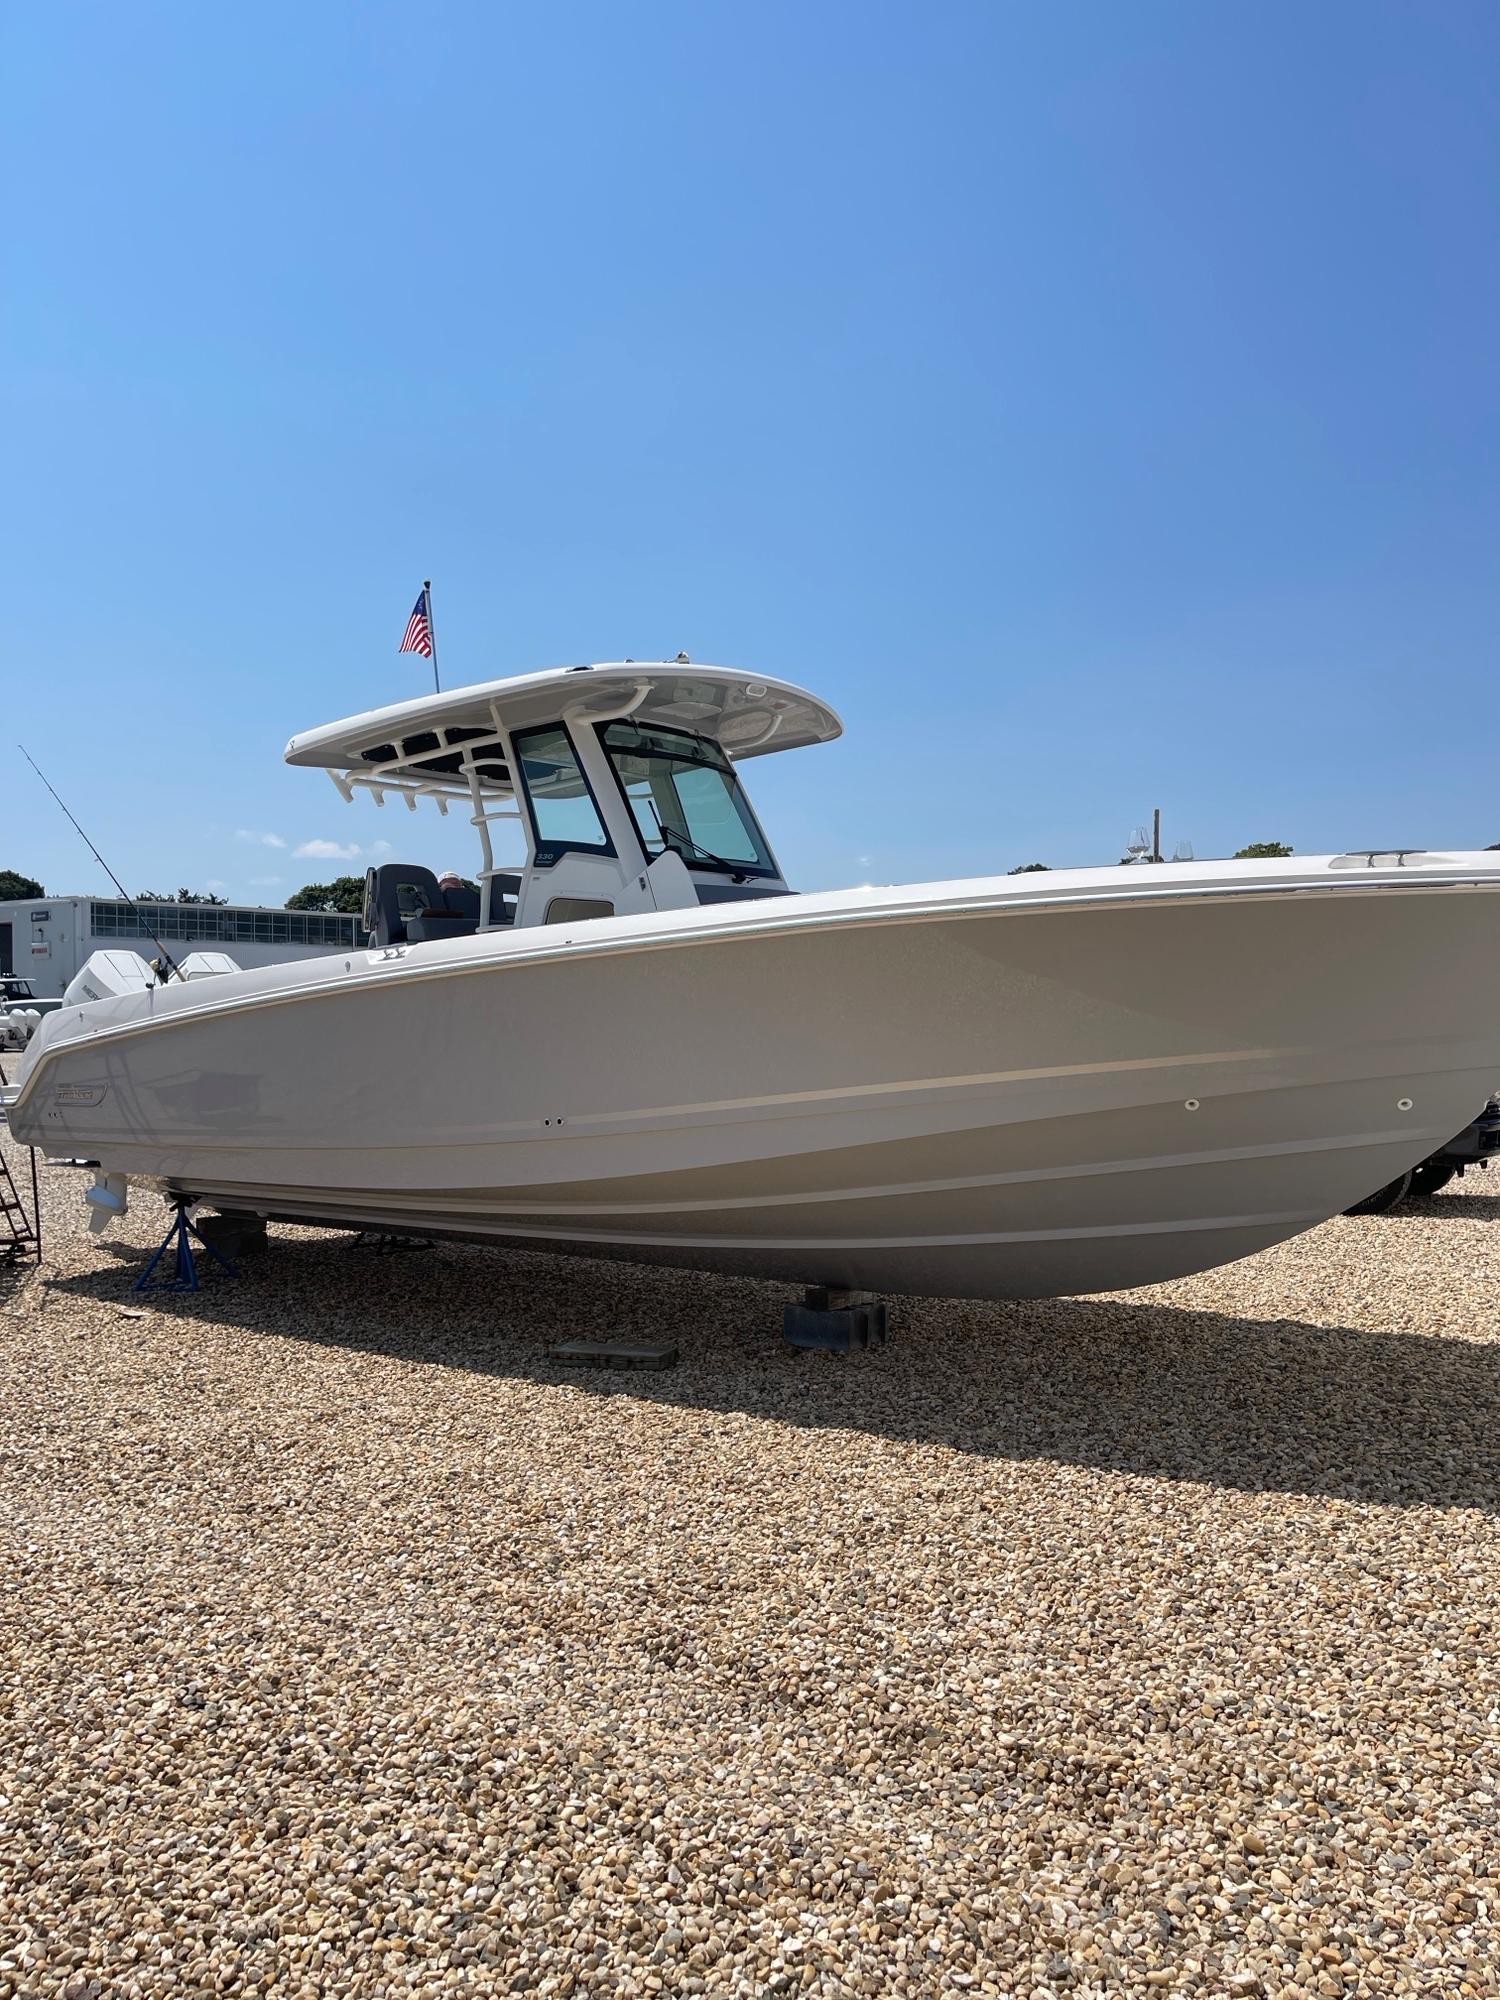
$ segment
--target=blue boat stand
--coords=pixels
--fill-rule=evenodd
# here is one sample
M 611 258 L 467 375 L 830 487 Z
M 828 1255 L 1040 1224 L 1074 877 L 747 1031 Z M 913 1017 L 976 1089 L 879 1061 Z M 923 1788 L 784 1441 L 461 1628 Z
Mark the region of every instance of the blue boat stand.
M 133 1287 L 136 1292 L 154 1291 L 195 1292 L 200 1288 L 199 1272 L 193 1248 L 194 1239 L 232 1278 L 238 1275 L 235 1266 L 212 1244 L 199 1233 L 188 1215 L 189 1202 L 176 1203 L 174 1218 L 166 1236 Z M 175 1255 L 172 1275 L 154 1279 L 153 1274 L 168 1251 L 174 1249 Z

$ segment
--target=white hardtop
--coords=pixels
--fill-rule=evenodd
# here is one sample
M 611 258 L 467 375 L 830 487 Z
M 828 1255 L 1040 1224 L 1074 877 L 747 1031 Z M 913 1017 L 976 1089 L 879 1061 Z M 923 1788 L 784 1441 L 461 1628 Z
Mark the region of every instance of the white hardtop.
M 286 762 L 330 769 L 342 791 L 348 784 L 448 798 L 513 791 L 505 741 L 514 731 L 558 721 L 589 724 L 627 715 L 639 723 L 687 731 L 716 743 L 732 761 L 831 740 L 843 732 L 834 709 L 793 684 L 724 667 L 697 666 L 681 658 L 668 662 L 612 662 L 583 667 L 559 667 L 427 695 L 299 733 L 286 745 Z

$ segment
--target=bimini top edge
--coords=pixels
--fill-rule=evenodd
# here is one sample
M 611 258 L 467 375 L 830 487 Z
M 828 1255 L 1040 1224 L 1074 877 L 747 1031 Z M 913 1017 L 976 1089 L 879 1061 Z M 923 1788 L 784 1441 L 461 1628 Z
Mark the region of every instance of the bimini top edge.
M 504 738 L 518 730 L 562 720 L 587 725 L 627 715 L 643 724 L 684 730 L 713 741 L 733 761 L 830 740 L 842 734 L 842 722 L 832 708 L 796 685 L 723 667 L 676 662 L 609 662 L 586 667 L 558 668 L 429 694 L 302 732 L 290 739 L 284 755 L 289 764 L 323 767 L 354 782 L 444 795 L 468 795 L 474 780 L 485 793 L 512 791 Z

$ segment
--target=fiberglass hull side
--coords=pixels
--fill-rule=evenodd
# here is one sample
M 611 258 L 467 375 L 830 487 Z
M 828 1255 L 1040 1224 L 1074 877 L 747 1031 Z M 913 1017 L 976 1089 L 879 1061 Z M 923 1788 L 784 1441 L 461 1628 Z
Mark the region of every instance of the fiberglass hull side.
M 1493 887 L 1339 887 L 1313 891 L 1149 896 L 1129 906 L 1058 904 L 853 919 L 543 955 L 415 951 L 273 1004 L 240 995 L 163 1024 L 57 1049 L 12 1115 L 18 1136 L 211 1201 L 291 1218 L 474 1235 L 545 1247 L 893 1291 L 992 1297 L 1063 1294 L 1151 1283 L 1245 1255 L 1323 1220 L 1407 1168 L 1466 1124 L 1500 1078 L 1500 901 Z

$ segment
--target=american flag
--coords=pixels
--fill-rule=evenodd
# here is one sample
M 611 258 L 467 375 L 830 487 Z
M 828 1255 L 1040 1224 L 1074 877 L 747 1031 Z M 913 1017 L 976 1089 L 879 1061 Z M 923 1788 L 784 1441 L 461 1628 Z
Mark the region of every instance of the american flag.
M 431 659 L 434 650 L 427 604 L 427 595 L 424 587 L 411 613 L 399 653 L 419 653 Z

